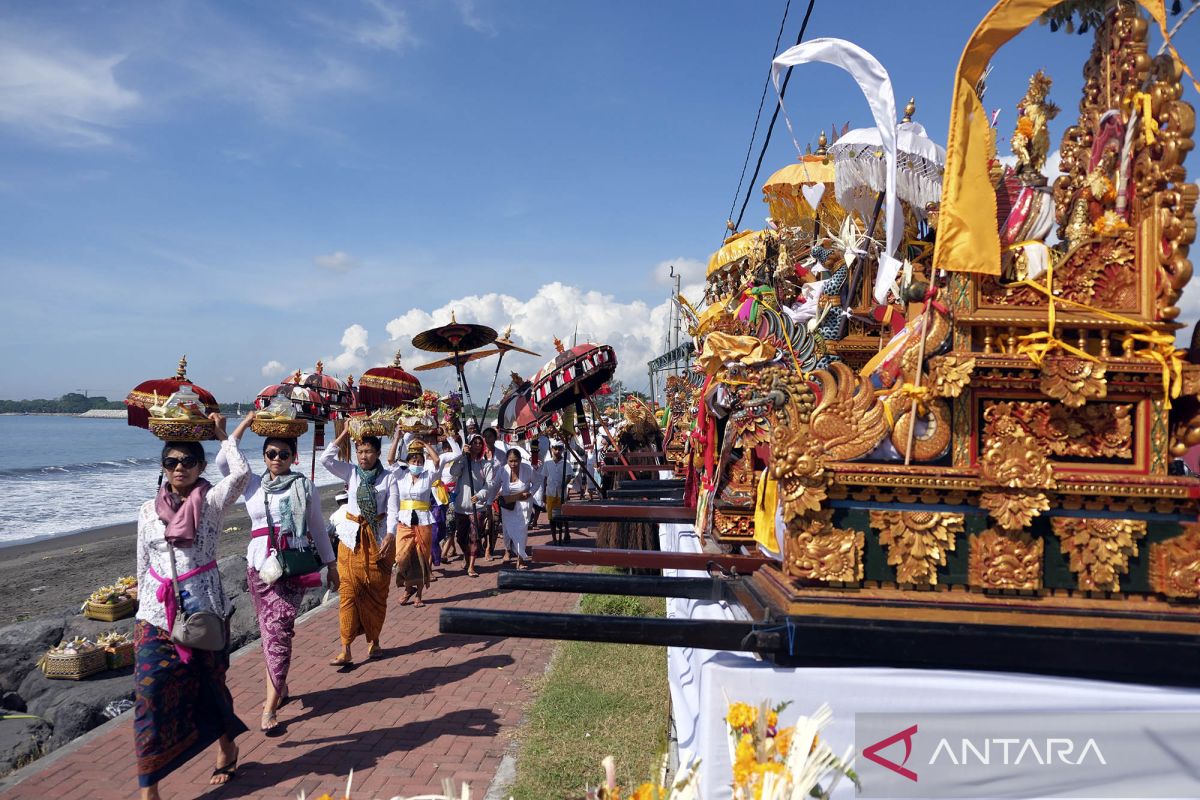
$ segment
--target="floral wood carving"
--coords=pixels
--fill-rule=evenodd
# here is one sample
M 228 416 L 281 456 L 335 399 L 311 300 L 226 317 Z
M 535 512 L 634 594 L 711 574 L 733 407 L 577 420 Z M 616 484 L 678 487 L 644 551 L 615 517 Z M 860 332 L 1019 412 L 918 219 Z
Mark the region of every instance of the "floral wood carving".
M 985 482 L 1009 488 L 1051 489 L 1055 487 L 1053 468 L 1039 440 L 1032 435 L 1013 412 L 1014 403 L 997 403 L 986 408 L 983 415 L 985 423 L 984 438 L 980 462 L 980 475 Z
M 1120 592 L 1119 577 L 1128 572 L 1129 558 L 1138 554 L 1137 541 L 1146 535 L 1145 521 L 1057 517 L 1052 520 L 1053 531 L 1060 541 L 1061 549 L 1068 557 L 1070 569 L 1078 575 L 1078 589 L 1088 591 Z
M 789 576 L 807 580 L 826 582 L 853 583 L 861 581 L 863 576 L 862 552 L 865 534 L 856 530 L 835 528 L 831 523 L 832 509 L 805 516 L 789 524 L 785 542 L 785 562 Z
M 946 565 L 947 553 L 956 548 L 956 535 L 963 532 L 963 514 L 922 511 L 905 512 L 891 511 L 870 511 L 871 527 L 879 531 L 879 541 L 887 550 L 887 563 L 896 568 L 896 578 L 899 583 L 928 586 L 938 584 L 937 568 Z
M 1050 508 L 1049 499 L 1044 492 L 1036 490 L 1010 489 L 985 490 L 980 494 L 979 505 L 986 509 L 1002 529 L 1014 531 L 1022 530 L 1030 525 L 1035 517 Z
M 1152 590 L 1171 598 L 1190 599 L 1200 598 L 1200 525 L 1187 525 L 1184 533 L 1169 540 L 1151 544 L 1149 550 L 1149 579 Z
M 985 446 L 989 435 L 1009 431 L 1015 425 L 1035 439 L 1045 454 L 1060 457 L 1067 456 L 1087 458 L 1132 458 L 1133 405 L 1126 403 L 1092 403 L 1075 410 L 1046 402 L 1027 402 L 1011 401 L 990 404 L 985 409 Z
M 1038 590 L 1042 588 L 1042 570 L 1044 543 L 1024 532 L 988 530 L 970 537 L 968 580 L 970 586 L 983 589 Z
M 929 382 L 935 395 L 945 398 L 959 397 L 964 389 L 970 382 L 976 363 L 975 357 L 957 353 L 942 355 L 929 360 Z
M 1090 399 L 1101 399 L 1107 396 L 1106 370 L 1103 364 L 1076 357 L 1046 358 L 1041 365 L 1040 389 L 1045 395 L 1059 400 L 1068 408 L 1080 408 Z

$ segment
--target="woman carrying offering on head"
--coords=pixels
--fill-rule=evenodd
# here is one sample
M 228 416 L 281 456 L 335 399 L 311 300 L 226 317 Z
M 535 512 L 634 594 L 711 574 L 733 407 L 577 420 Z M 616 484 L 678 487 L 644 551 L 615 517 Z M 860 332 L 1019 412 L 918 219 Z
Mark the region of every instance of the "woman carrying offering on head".
M 234 713 L 232 696 L 224 681 L 229 661 L 227 622 L 230 610 L 216 566 L 217 547 L 225 512 L 241 496 L 249 476 L 248 464 L 236 446 L 250 419 L 245 419 L 227 439 L 222 415 L 210 415 L 231 473 L 214 485 L 201 477 L 208 461 L 200 442 L 167 442 L 162 449 L 163 482 L 155 498 L 139 509 L 137 541 L 137 573 L 140 601 L 134 628 L 135 654 L 135 744 L 139 784 L 143 800 L 159 799 L 158 784 L 161 779 L 215 742 L 220 745 L 211 784 L 223 784 L 234 776 L 239 755 L 233 739 L 248 729 Z M 171 638 L 172 627 L 179 616 L 204 611 L 226 619 L 225 646 L 222 650 L 199 650 L 176 645 Z M 178 597 L 172 583 L 178 582 Z
M 345 666 L 353 663 L 351 649 L 354 640 L 360 633 L 367 639 L 369 659 L 382 655 L 379 639 L 386 612 L 386 606 L 395 554 L 395 518 L 390 513 L 390 495 L 395 489 L 394 476 L 380 462 L 381 443 L 379 437 L 365 436 L 356 445 L 356 465 L 337 460 L 338 449 L 350 434 L 348 426 L 322 451 L 321 462 L 325 469 L 348 484 L 347 519 L 358 526 L 352 530 L 348 527 L 340 530 L 337 563 L 339 579 L 341 653 L 329 662 L 334 666 Z
M 526 569 L 529 558 L 526 552 L 527 524 L 534 489 L 534 472 L 528 463 L 524 463 L 520 448 L 512 447 L 507 450 L 507 462 L 494 478 L 493 489 L 499 505 L 506 551 L 505 564 L 510 564 L 515 551 L 518 569 Z
M 454 540 L 446 531 L 446 506 L 449 502 L 449 493 L 444 476 L 461 451 L 461 446 L 455 441 L 446 440 L 441 443 L 446 452 L 439 452 L 435 445 L 430 451 L 417 447 L 423 459 L 428 451 L 430 460 L 422 468 L 429 472 L 431 480 L 431 502 L 430 517 L 432 566 L 441 567 L 443 542 Z M 408 462 L 398 462 L 398 455 L 402 448 L 405 453 L 411 457 L 413 444 L 417 438 L 414 433 L 405 433 L 403 438 L 394 437 L 388 456 L 388 469 L 395 474 L 398 485 L 403 473 L 409 470 Z M 406 518 L 402 516 L 398 518 L 402 524 Z M 429 581 L 437 581 L 435 575 Z
M 415 599 L 415 607 L 424 607 L 422 595 L 431 582 L 432 562 L 433 485 L 440 475 L 440 455 L 429 443 L 414 440 L 409 443 L 406 455 L 407 470 L 395 477 L 396 486 L 389 500 L 389 516 L 397 519 L 396 539 L 397 561 L 396 586 L 404 585 L 406 593 L 400 605 L 407 605 Z
M 268 584 L 259 576 L 267 560 L 284 549 L 314 545 L 321 560 L 327 567 L 329 589 L 338 590 L 338 575 L 335 554 L 327 534 L 317 487 L 302 473 L 291 471 L 298 458 L 298 444 L 296 438 L 265 438 L 262 450 L 266 473 L 261 477 L 251 473 L 243 494 L 251 524 L 251 538 L 247 551 L 247 580 L 260 630 L 267 678 L 265 699 L 260 729 L 267 733 L 277 728 L 276 711 L 288 698 L 287 678 L 291 660 L 295 620 L 306 589 L 302 578 L 280 579 Z M 217 467 L 225 474 L 227 467 L 223 453 L 217 457 Z M 248 416 L 253 421 L 252 410 Z

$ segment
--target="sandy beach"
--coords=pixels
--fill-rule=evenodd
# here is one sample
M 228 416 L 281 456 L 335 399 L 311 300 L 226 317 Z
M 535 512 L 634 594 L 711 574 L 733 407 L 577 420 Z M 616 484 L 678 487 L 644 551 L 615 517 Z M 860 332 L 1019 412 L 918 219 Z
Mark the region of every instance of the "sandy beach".
M 122 576 L 135 574 L 136 521 L 131 521 L 54 538 L 0 547 L 0 626 L 61 610 L 76 611 L 93 590 Z M 249 530 L 249 520 L 243 506 L 239 504 L 230 510 L 225 521 L 225 533 L 220 540 L 218 557 L 245 552 Z M 335 495 L 342 490 L 341 483 L 321 488 L 323 514 L 327 517 L 333 511 Z

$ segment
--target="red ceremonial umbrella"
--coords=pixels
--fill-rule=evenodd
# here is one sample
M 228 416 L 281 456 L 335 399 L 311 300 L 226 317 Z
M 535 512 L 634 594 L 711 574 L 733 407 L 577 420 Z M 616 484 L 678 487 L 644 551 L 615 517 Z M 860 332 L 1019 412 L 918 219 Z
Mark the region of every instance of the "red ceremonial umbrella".
M 309 388 L 315 393 L 323 407 L 321 421 L 336 419 L 351 407 L 351 394 L 347 384 L 323 372 L 323 362 L 317 361 L 316 371 L 311 373 L 302 373 L 298 370 L 293 375 L 286 378 L 284 382 Z
M 291 383 L 284 383 L 266 386 L 258 394 L 255 401 L 255 408 L 261 410 L 267 407 L 279 395 L 286 397 L 291 403 L 296 412 L 296 417 L 323 423 L 327 419 L 324 415 L 324 403 L 314 390 Z
M 180 359 L 176 375 L 172 378 L 155 379 L 142 382 L 129 392 L 124 402 L 127 408 L 127 421 L 128 425 L 149 430 L 149 407 L 162 402 L 184 385 L 191 385 L 193 392 L 200 398 L 206 413 L 219 412 L 219 405 L 211 393 L 188 380 L 186 374 L 186 355 Z
M 401 367 L 401 352 L 397 350 L 392 365 L 372 368 L 362 374 L 359 385 L 359 399 L 362 409 L 373 411 L 384 408 L 394 408 L 414 400 L 421 396 L 422 390 L 419 380 Z
M 560 410 L 574 404 L 578 406 L 577 410 L 582 414 L 582 400 L 593 395 L 612 378 L 617 366 L 615 354 L 611 346 L 588 343 L 582 343 L 568 350 L 556 338 L 555 345 L 559 352 L 555 358 L 543 366 L 532 381 L 533 401 L 541 412 L 551 412 Z
M 546 414 L 561 410 L 573 405 L 578 419 L 584 420 L 583 400 L 589 398 L 613 377 L 617 364 L 615 353 L 610 346 L 591 343 L 581 343 L 567 350 L 557 337 L 554 344 L 559 354 L 539 370 L 532 383 L 532 395 L 534 404 L 540 412 Z M 590 437 L 586 427 L 582 427 L 580 433 L 585 444 L 590 444 Z M 601 497 L 605 492 L 600 489 Z
M 534 405 L 531 398 L 531 390 L 532 384 L 513 372 L 513 384 L 499 402 L 497 416 L 501 433 L 505 442 L 512 444 L 534 439 L 554 428 L 554 413 L 542 414 Z

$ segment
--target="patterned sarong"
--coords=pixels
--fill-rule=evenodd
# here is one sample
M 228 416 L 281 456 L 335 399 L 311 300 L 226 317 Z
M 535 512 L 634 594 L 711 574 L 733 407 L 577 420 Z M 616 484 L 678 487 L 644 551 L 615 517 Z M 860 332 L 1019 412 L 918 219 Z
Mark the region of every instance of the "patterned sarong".
M 338 554 L 340 631 L 342 642 L 348 646 L 361 633 L 371 642 L 377 642 L 386 616 L 386 607 L 394 561 L 377 561 L 378 548 L 372 524 L 364 519 L 347 513 L 347 517 L 360 524 L 354 549 L 339 542 Z
M 432 543 L 432 526 L 409 526 L 401 524 L 398 528 L 397 539 L 397 556 L 396 561 L 398 568 L 397 584 L 402 580 L 407 588 L 429 588 L 432 569 L 431 553 Z
M 259 624 L 265 664 L 274 688 L 279 692 L 286 682 L 290 665 L 295 622 L 305 590 L 297 579 L 279 580 L 271 585 L 264 584 L 254 567 L 247 567 L 248 589 L 252 598 L 256 617 Z
M 193 650 L 189 663 L 182 663 L 168 632 L 139 619 L 134 626 L 135 658 L 135 745 L 139 787 L 151 786 L 226 735 L 232 739 L 249 730 L 234 713 L 233 700 L 225 681 L 229 660 L 228 651 Z

